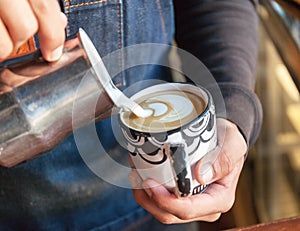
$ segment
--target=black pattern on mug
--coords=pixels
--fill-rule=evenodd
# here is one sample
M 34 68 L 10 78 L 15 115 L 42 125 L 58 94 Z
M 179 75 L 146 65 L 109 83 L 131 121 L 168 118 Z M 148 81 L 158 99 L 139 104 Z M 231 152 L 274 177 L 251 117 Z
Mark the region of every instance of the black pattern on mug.
M 203 116 L 198 119 L 192 124 L 187 128 L 182 131 L 182 136 L 187 146 L 186 151 L 189 155 L 193 155 L 200 147 L 201 149 L 201 144 L 209 142 L 214 136 L 215 134 L 215 129 L 214 129 L 216 117 L 215 119 L 215 110 L 213 105 L 211 105 L 210 110 Z
M 148 163 L 155 165 L 158 165 L 162 163 L 167 160 L 167 156 L 165 152 L 164 148 L 162 148 L 163 145 L 167 139 L 167 133 L 162 133 L 155 135 L 151 134 L 151 136 L 147 136 L 144 134 L 140 134 L 130 129 L 126 129 L 122 128 L 122 131 L 124 136 L 127 141 L 127 150 L 128 148 L 130 154 L 134 156 L 139 155 L 142 159 Z

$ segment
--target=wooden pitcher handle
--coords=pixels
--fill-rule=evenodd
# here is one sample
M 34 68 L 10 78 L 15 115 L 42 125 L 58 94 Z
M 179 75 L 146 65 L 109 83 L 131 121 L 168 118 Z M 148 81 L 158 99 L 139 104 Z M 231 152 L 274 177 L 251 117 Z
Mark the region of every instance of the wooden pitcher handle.
M 0 62 L 2 62 L 6 60 L 17 58 L 23 56 L 25 56 L 34 52 L 37 50 L 36 44 L 33 36 L 29 40 L 20 47 L 12 51 L 12 52 L 8 57 L 4 59 L 0 59 Z

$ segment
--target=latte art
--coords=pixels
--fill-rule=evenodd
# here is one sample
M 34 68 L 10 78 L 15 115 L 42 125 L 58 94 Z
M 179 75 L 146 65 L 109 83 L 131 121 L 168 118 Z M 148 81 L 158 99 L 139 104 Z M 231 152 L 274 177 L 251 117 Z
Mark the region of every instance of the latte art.
M 203 99 L 197 95 L 187 91 L 180 91 L 170 90 L 168 91 L 160 92 L 150 95 L 146 96 L 136 101 L 140 106 L 146 110 L 151 111 L 150 116 L 143 118 L 135 116 L 133 113 L 124 113 L 123 118 L 124 122 L 130 127 L 136 130 L 147 132 L 160 132 L 175 129 L 182 126 L 186 124 L 195 118 L 202 113 L 206 106 Z

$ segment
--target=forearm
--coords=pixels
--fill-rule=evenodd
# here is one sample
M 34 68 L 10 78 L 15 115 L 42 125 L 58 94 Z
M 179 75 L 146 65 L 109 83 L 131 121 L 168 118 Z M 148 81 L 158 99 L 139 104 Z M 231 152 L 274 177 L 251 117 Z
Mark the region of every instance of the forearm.
M 257 24 L 258 20 L 256 8 L 252 1 L 240 0 L 232 1 L 211 1 L 201 0 L 202 1 L 189 0 L 185 1 L 175 0 L 176 30 L 176 40 L 179 47 L 190 52 L 203 62 L 210 71 L 216 80 L 224 98 L 226 109 L 226 118 L 237 124 L 249 145 L 254 143 L 258 135 L 261 125 L 262 117 L 261 106 L 254 92 L 258 46 L 258 39 Z

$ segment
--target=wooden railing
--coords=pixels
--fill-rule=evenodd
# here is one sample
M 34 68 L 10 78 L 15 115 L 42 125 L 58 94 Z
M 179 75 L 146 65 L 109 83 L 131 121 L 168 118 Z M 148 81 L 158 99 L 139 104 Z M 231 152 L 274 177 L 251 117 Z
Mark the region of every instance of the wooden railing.
M 243 228 L 239 228 L 227 230 L 228 231 L 275 231 L 279 230 L 284 231 L 293 231 L 300 230 L 300 217 L 294 217 L 296 218 L 292 218 L 281 220 L 275 221 L 268 223 L 258 224 L 256 225 Z

